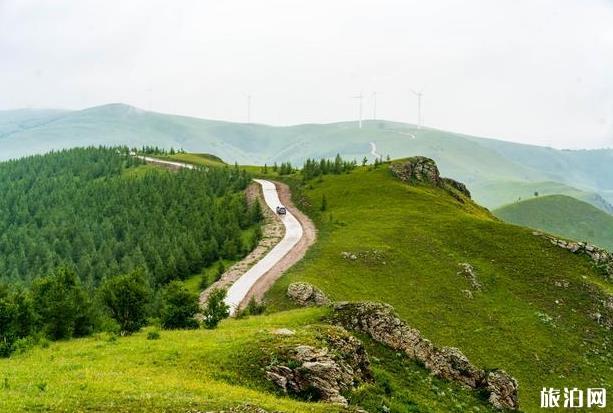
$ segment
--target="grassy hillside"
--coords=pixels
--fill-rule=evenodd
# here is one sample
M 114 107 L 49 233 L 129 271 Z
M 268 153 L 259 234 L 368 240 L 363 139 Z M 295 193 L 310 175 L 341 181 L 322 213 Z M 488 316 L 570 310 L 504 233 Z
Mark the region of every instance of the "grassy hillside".
M 162 331 L 160 340 L 147 340 L 148 330 L 126 338 L 101 334 L 94 337 L 50 344 L 49 348 L 36 348 L 8 359 L 0 359 L 0 410 L 13 412 L 52 411 L 180 412 L 225 409 L 247 403 L 273 411 L 290 412 L 339 412 L 347 410 L 335 405 L 301 402 L 282 395 L 265 379 L 263 368 L 276 349 L 299 343 L 316 345 L 326 308 L 297 310 L 239 320 L 225 320 L 218 330 L 176 331 Z M 431 377 L 425 369 L 412 361 L 399 359 L 397 354 L 366 340 L 376 382 L 364 385 L 347 395 L 352 406 L 360 405 L 375 413 L 385 404 L 395 412 L 437 412 L 494 411 L 478 395 L 457 385 Z M 274 329 L 289 328 L 297 333 L 293 336 L 272 335 Z
M 437 344 L 459 347 L 475 364 L 489 368 L 503 368 L 518 379 L 520 386 L 520 403 L 526 411 L 535 411 L 539 403 L 539 392 L 542 386 L 564 387 L 571 383 L 584 388 L 613 381 L 610 362 L 611 335 L 589 317 L 596 302 L 588 285 L 601 280 L 589 262 L 532 235 L 531 231 L 501 222 L 471 202 L 462 203 L 443 190 L 427 186 L 410 186 L 392 177 L 387 168 L 371 170 L 360 168 L 349 175 L 329 176 L 304 186 L 295 183 L 294 199 L 314 218 L 320 232 L 318 242 L 309 252 L 304 260 L 286 274 L 269 293 L 269 304 L 278 310 L 291 307 L 284 294 L 289 282 L 301 280 L 315 284 L 336 300 L 376 300 L 391 303 L 406 321 Z M 472 290 L 469 281 L 459 273 L 459 263 L 469 263 L 475 267 L 482 291 Z M 328 204 L 326 212 L 319 211 L 324 194 Z
M 492 209 L 501 203 L 491 203 L 486 191 L 478 190 L 481 185 L 495 183 L 502 192 L 509 183 L 559 182 L 589 193 L 600 193 L 612 202 L 613 184 L 613 150 L 565 151 L 480 138 L 434 129 L 417 129 L 414 125 L 385 121 L 365 121 L 363 129 L 357 128 L 357 122 L 342 122 L 327 124 L 309 124 L 284 127 L 207 120 L 145 111 L 122 104 L 112 104 L 79 111 L 50 113 L 35 111 L 0 112 L 0 160 L 67 147 L 103 144 L 107 145 L 152 146 L 183 148 L 190 152 L 208 152 L 220 157 L 229 163 L 258 164 L 289 161 L 300 166 L 306 158 L 334 157 L 338 152 L 346 159 L 360 160 L 365 156 L 372 161 L 371 142 L 375 143 L 378 153 L 396 158 L 417 155 L 427 156 L 437 161 L 443 174 L 462 180 L 471 188 L 476 187 L 476 199 Z M 517 191 L 512 189 L 501 197 L 510 202 L 516 199 Z M 7 126 L 3 126 L 3 112 Z
M 588 241 L 608 250 L 613 250 L 613 215 L 607 214 L 591 205 L 568 196 L 557 195 L 543 196 L 508 205 L 494 211 L 495 215 L 508 222 L 519 225 L 539 229 L 571 239 L 584 241 Z
M 511 203 L 532 198 L 537 191 L 539 195 L 565 195 L 588 203 L 599 209 L 608 213 L 613 214 L 613 205 L 605 199 L 598 193 L 580 190 L 576 188 L 557 182 L 532 182 L 510 181 L 483 181 L 472 185 L 470 189 L 473 195 L 481 204 L 486 206 L 491 209 L 495 209 Z

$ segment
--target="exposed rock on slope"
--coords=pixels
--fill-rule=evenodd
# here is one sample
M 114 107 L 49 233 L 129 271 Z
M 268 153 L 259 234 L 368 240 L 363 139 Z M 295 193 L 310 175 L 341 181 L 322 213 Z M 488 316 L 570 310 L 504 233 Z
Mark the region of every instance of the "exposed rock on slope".
M 613 281 L 613 254 L 603 249 L 597 247 L 588 243 L 562 240 L 550 235 L 536 231 L 532 233 L 537 236 L 542 236 L 549 240 L 552 244 L 568 250 L 573 253 L 588 256 L 603 273 L 605 277 L 608 281 Z
M 502 370 L 485 371 L 476 367 L 456 348 L 444 347 L 440 349 L 436 347 L 428 340 L 422 337 L 419 331 L 410 327 L 396 315 L 392 307 L 386 304 L 365 302 L 366 303 L 335 303 L 332 321 L 348 329 L 366 333 L 377 341 L 392 348 L 403 352 L 408 356 L 421 362 L 435 375 L 444 379 L 457 381 L 475 389 L 487 392 L 490 403 L 497 408 L 518 409 L 518 385 L 515 379 Z
M 300 282 L 290 283 L 288 287 L 287 292 L 288 297 L 299 305 L 304 306 L 317 306 L 330 304 L 330 300 L 326 296 L 321 290 L 308 283 Z
M 343 329 L 335 326 L 326 336 L 327 347 L 319 348 L 307 345 L 298 345 L 292 348 L 283 350 L 280 356 L 284 361 L 268 367 L 266 371 L 267 378 L 287 393 L 317 401 L 318 400 L 346 405 L 348 401 L 340 394 L 363 382 L 371 380 L 370 363 L 362 343 Z
M 472 197 L 466 186 L 462 183 L 449 178 L 445 178 L 441 177 L 435 161 L 429 158 L 421 156 L 414 156 L 391 164 L 390 169 L 395 176 L 404 182 L 411 183 L 420 183 L 427 184 L 444 188 L 448 190 L 453 194 L 454 190 L 461 193 L 468 198 Z

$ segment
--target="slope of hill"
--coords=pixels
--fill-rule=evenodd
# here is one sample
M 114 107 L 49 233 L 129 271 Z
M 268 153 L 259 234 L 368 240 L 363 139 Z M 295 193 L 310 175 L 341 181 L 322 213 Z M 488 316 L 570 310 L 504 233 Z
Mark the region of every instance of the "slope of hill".
M 191 152 L 207 152 L 218 156 L 230 163 L 259 164 L 290 161 L 299 166 L 307 158 L 333 157 L 339 152 L 344 158 L 360 160 L 365 156 L 372 160 L 371 142 L 375 143 L 379 154 L 396 158 L 414 155 L 423 155 L 435 159 L 443 173 L 461 180 L 471 188 L 476 187 L 476 198 L 492 209 L 501 203 L 490 204 L 486 192 L 478 189 L 482 184 L 497 185 L 497 191 L 503 192 L 509 187 L 509 183 L 558 182 L 589 193 L 599 193 L 613 203 L 613 150 L 565 151 L 479 138 L 428 128 L 418 129 L 412 125 L 386 121 L 365 121 L 363 129 L 358 128 L 356 122 L 343 122 L 327 124 L 310 124 L 282 127 L 214 121 L 145 111 L 122 104 L 112 104 L 79 111 L 51 113 L 31 111 L 0 112 L 0 160 L 62 148 L 91 145 L 112 145 L 182 147 Z M 502 197 L 514 200 L 516 191 Z M 9 125 L 2 127 L 3 116 Z M 14 127 L 17 117 L 20 127 Z
M 613 205 L 596 192 L 583 191 L 568 185 L 553 181 L 541 182 L 494 181 L 483 181 L 473 184 L 470 188 L 472 193 L 479 202 L 491 209 L 495 209 L 519 201 L 533 198 L 537 192 L 540 195 L 565 195 L 586 202 L 599 209 L 613 215 Z
M 609 250 L 613 251 L 613 216 L 605 213 L 589 204 L 568 196 L 558 195 L 542 196 L 508 205 L 494 211 L 496 216 L 510 223 L 542 230 L 574 240 L 587 241 Z
M 294 199 L 314 219 L 319 231 L 319 240 L 302 261 L 275 284 L 268 297 L 269 305 L 277 309 L 292 307 L 284 294 L 289 282 L 305 281 L 316 285 L 335 300 L 372 300 L 390 303 L 408 323 L 436 343 L 459 348 L 477 365 L 504 369 L 519 380 L 520 404 L 524 411 L 537 411 L 540 402 L 539 393 L 543 386 L 564 387 L 569 383 L 581 387 L 612 382 L 613 374 L 605 360 L 610 356 L 611 336 L 608 330 L 592 319 L 592 314 L 610 288 L 599 289 L 598 285 L 607 284 L 590 262 L 533 235 L 531 231 L 501 222 L 484 210 L 462 197 L 442 189 L 426 185 L 409 185 L 393 177 L 385 165 L 379 169 L 359 168 L 350 175 L 328 176 L 302 184 L 294 181 Z M 475 269 L 472 276 L 461 264 L 469 264 Z M 324 195 L 327 206 L 322 213 L 321 206 Z

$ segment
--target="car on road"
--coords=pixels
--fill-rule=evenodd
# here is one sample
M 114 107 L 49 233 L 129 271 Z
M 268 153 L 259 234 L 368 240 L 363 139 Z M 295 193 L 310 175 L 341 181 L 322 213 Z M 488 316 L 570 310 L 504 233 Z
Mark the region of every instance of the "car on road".
M 285 207 L 283 206 L 277 206 L 276 209 L 277 214 L 281 215 L 285 215 L 287 211 Z

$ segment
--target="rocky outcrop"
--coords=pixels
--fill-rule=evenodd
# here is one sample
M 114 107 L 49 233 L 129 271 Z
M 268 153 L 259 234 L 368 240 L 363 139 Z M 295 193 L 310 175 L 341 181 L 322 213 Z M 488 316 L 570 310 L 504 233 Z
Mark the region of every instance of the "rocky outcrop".
M 543 237 L 549 240 L 552 244 L 565 249 L 575 254 L 588 256 L 594 263 L 597 268 L 602 271 L 606 280 L 613 281 L 613 254 L 608 251 L 585 242 L 569 241 L 557 238 L 551 235 L 535 231 L 533 235 Z
M 415 156 L 399 162 L 395 162 L 391 164 L 390 169 L 395 176 L 401 180 L 408 183 L 412 183 L 416 182 L 429 184 L 439 186 L 442 184 L 439 171 L 434 160 L 421 156 Z
M 466 197 L 471 198 L 471 194 L 466 185 L 460 182 L 450 178 L 442 178 L 443 182 L 450 187 L 454 188 L 455 189 L 466 196 Z
M 478 291 L 482 289 L 482 287 L 477 277 L 476 272 L 474 268 L 471 264 L 467 263 L 459 263 L 460 270 L 457 274 L 462 276 L 468 280 L 470 284 L 472 289 Z
M 460 193 L 469 198 L 471 197 L 470 192 L 464 184 L 450 178 L 441 177 L 435 161 L 429 158 L 421 156 L 415 156 L 400 161 L 394 162 L 390 165 L 390 169 L 393 175 L 402 181 L 410 184 L 419 183 L 440 187 L 445 189 L 452 195 L 461 202 L 463 202 L 463 198 L 456 193 Z
M 485 391 L 491 404 L 498 408 L 513 409 L 518 409 L 517 381 L 503 370 L 485 371 L 474 366 L 459 349 L 450 347 L 437 348 L 417 330 L 409 326 L 399 318 L 392 307 L 386 304 L 365 302 L 363 303 L 338 303 L 334 305 L 334 310 L 331 317 L 333 322 L 345 328 L 367 334 L 375 340 L 397 351 L 401 351 L 409 357 L 420 362 L 435 375 L 444 379 L 456 381 L 474 389 Z
M 266 377 L 286 393 L 314 401 L 322 401 L 346 405 L 347 401 L 341 393 L 350 389 L 361 383 L 372 379 L 368 356 L 361 342 L 343 329 L 339 327 L 327 333 L 325 338 L 327 346 L 322 348 L 306 345 L 299 345 L 289 349 L 285 349 L 279 358 L 285 360 L 266 368 Z
M 304 306 L 321 306 L 330 304 L 330 301 L 322 291 L 316 287 L 308 283 L 300 282 L 296 282 L 289 285 L 287 291 L 287 296 L 293 301 L 299 305 Z

